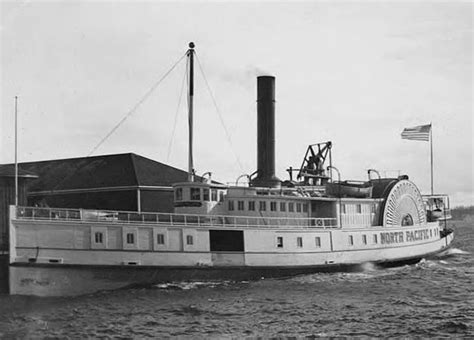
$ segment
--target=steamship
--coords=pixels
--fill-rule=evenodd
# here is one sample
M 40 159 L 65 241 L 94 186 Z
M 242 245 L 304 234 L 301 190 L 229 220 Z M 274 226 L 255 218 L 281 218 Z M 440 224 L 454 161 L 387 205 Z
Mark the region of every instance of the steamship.
M 257 169 L 253 174 L 240 176 L 234 185 L 225 185 L 212 180 L 210 176 L 196 177 L 192 162 L 192 138 L 190 138 L 188 181 L 173 184 L 174 213 L 149 213 L 11 206 L 9 225 L 9 286 L 11 294 L 50 296 L 82 294 L 134 285 L 147 285 L 173 281 L 232 280 L 248 280 L 319 272 L 360 270 L 368 263 L 383 267 L 414 263 L 425 257 L 444 252 L 453 241 L 453 233 L 445 227 L 450 216 L 448 196 L 442 195 L 422 195 L 414 183 L 406 176 L 383 178 L 374 170 L 369 170 L 367 182 L 334 180 L 332 175 L 339 172 L 332 162 L 332 142 L 308 145 L 300 167 L 288 169 L 289 179 L 281 180 L 275 176 L 275 77 L 261 75 L 257 80 Z M 194 45 L 190 44 L 187 54 L 190 73 L 188 86 L 189 114 L 192 118 Z

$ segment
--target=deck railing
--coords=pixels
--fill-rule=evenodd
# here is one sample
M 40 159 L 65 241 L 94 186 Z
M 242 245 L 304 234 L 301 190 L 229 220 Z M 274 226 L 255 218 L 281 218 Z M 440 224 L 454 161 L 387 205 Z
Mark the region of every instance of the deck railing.
M 307 218 L 252 216 L 203 215 L 164 213 L 160 213 L 117 211 L 91 210 L 81 209 L 46 208 L 38 207 L 17 207 L 16 212 L 16 218 L 22 220 L 76 221 L 79 222 L 96 222 L 124 224 L 129 224 L 134 223 L 179 226 L 200 226 L 207 227 L 211 226 L 234 227 L 275 227 L 328 228 L 337 228 L 337 218 Z
M 442 194 L 436 194 L 432 195 L 422 195 L 423 201 L 425 205 L 427 212 L 429 220 L 444 220 L 452 218 L 451 211 L 449 203 L 449 196 Z

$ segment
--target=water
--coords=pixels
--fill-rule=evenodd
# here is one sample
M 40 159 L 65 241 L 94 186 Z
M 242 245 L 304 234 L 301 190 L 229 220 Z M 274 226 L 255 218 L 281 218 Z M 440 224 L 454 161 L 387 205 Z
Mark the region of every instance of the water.
M 424 260 L 416 265 L 381 270 L 369 265 L 360 273 L 315 274 L 283 279 L 264 279 L 252 282 L 228 282 L 163 284 L 148 288 L 120 290 L 70 298 L 40 298 L 0 295 L 0 338 L 36 338 L 40 337 L 73 338 L 97 337 L 108 338 L 155 338 L 159 337 L 200 338 L 309 337 L 349 336 L 372 337 L 474 337 L 474 225 L 456 223 L 456 238 L 453 249 L 442 257 Z

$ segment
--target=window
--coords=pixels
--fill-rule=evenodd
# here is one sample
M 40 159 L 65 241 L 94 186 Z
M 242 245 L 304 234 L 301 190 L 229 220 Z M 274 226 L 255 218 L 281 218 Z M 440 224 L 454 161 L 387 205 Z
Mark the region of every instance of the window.
M 373 204 L 371 206 L 371 213 L 374 214 L 375 214 L 376 210 L 376 206 L 377 205 Z
M 357 213 L 360 214 L 362 213 L 362 209 L 361 204 L 357 204 L 356 209 Z
M 309 204 L 305 203 L 303 205 L 303 212 L 308 212 L 308 205 Z
M 126 237 L 127 244 L 134 244 L 134 234 L 132 233 L 128 233 L 127 232 Z
M 191 235 L 187 235 L 186 237 L 186 241 L 187 245 L 193 245 L 193 236 Z
M 343 204 L 341 206 L 341 214 L 346 214 L 346 206 L 347 205 Z
M 224 191 L 219 191 L 219 201 L 223 201 L 224 199 Z
M 266 211 L 266 202 L 264 201 L 260 201 L 259 204 L 259 210 L 262 211 Z
M 401 225 L 404 226 L 410 226 L 414 224 L 413 221 L 413 219 L 411 215 L 410 214 L 406 214 L 402 219 Z
M 270 209 L 271 211 L 275 211 L 277 210 L 277 206 L 276 202 L 270 202 Z
M 303 247 L 303 241 L 302 237 L 297 237 L 297 247 Z
M 434 236 L 432 234 L 432 230 L 430 228 L 430 237 Z
M 238 210 L 244 210 L 244 201 L 238 201 Z
M 352 245 L 354 244 L 353 240 L 353 236 L 351 235 L 349 235 L 349 245 L 353 246 Z
M 288 205 L 288 208 L 289 212 L 294 212 L 294 203 L 290 202 Z
M 373 237 L 373 243 L 376 244 L 378 243 L 377 234 L 374 234 Z
M 101 232 L 96 232 L 95 235 L 95 243 L 103 243 L 103 233 Z
M 233 211 L 234 209 L 234 201 L 230 200 L 229 202 L 228 200 L 228 209 L 229 211 Z
M 284 211 L 282 212 L 286 211 L 286 203 L 284 202 L 280 202 L 280 211 Z
M 183 189 L 181 188 L 176 188 L 175 195 L 175 200 L 177 201 L 181 201 L 183 198 Z
M 211 201 L 217 201 L 217 190 L 215 189 L 211 189 Z
M 255 211 L 255 201 L 249 201 L 248 204 L 248 210 L 251 211 Z
M 297 212 L 301 212 L 302 208 L 301 210 L 301 203 L 297 203 L 296 206 L 296 210 Z
M 191 188 L 191 200 L 196 200 L 200 201 L 201 199 L 201 192 L 200 188 Z
M 366 235 L 362 235 L 362 240 L 363 244 L 367 244 L 367 236 Z
M 318 248 L 322 247 L 321 246 L 321 241 L 320 237 L 315 237 L 315 246 Z
M 283 237 L 277 237 L 277 245 L 276 243 L 277 248 L 283 248 Z
M 203 200 L 205 201 L 209 201 L 209 189 L 205 188 L 204 190 L 203 188 Z
M 164 238 L 164 234 L 157 234 L 157 244 L 165 244 Z

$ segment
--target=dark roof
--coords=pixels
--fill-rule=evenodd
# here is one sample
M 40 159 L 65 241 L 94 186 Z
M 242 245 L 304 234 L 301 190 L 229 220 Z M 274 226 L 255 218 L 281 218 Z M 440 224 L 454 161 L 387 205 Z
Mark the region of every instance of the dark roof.
M 0 165 L 0 177 L 15 177 L 15 168 L 14 164 L 8 164 L 4 165 Z M 18 171 L 18 176 L 22 178 L 28 178 L 35 179 L 39 177 L 35 174 L 31 172 L 20 169 L 20 165 Z
M 169 186 L 175 183 L 187 181 L 188 176 L 187 172 L 143 157 L 133 154 L 132 155 L 136 178 L 139 186 Z
M 40 177 L 36 180 L 31 182 L 28 188 L 30 192 L 38 191 L 113 187 L 130 186 L 171 186 L 173 183 L 187 181 L 187 172 L 132 153 L 88 157 L 20 163 L 19 167 L 22 171 L 33 172 Z

